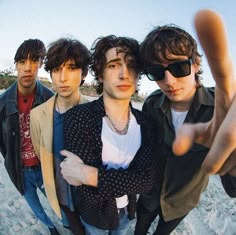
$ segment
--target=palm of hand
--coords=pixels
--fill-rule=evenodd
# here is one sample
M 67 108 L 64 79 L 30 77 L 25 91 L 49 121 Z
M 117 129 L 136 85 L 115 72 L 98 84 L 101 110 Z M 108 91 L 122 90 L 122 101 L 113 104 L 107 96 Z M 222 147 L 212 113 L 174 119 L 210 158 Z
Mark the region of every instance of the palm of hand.
M 209 152 L 204 161 L 201 167 L 207 172 L 213 174 L 217 173 L 224 174 L 228 172 L 233 175 L 236 175 L 236 122 L 234 121 L 236 114 L 236 83 L 234 75 L 233 66 L 228 50 L 227 40 L 222 20 L 216 13 L 208 10 L 203 10 L 198 13 L 195 18 L 195 25 L 198 36 L 207 58 L 213 76 L 216 83 L 215 96 L 215 110 L 212 120 L 207 123 L 200 123 L 192 125 L 188 124 L 185 125 L 177 131 L 176 139 L 173 145 L 173 150 L 177 155 L 181 155 L 188 151 L 194 142 L 198 143 L 210 148 Z

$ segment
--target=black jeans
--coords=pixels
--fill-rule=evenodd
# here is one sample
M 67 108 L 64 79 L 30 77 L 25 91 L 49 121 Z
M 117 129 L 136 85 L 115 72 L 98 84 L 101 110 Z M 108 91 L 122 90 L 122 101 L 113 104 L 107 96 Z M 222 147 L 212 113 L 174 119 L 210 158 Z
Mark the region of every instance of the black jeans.
M 64 212 L 66 216 L 70 226 L 71 232 L 72 230 L 73 235 L 85 235 L 85 230 L 80 219 L 79 213 L 76 211 L 72 212 L 68 207 L 60 204 L 60 206 Z
M 164 220 L 162 215 L 161 208 L 159 208 L 153 212 L 150 212 L 145 209 L 140 203 L 138 203 L 137 208 L 137 223 L 136 223 L 134 235 L 146 235 L 152 223 L 159 214 L 159 219 L 158 224 L 154 233 L 152 234 L 155 235 L 169 235 L 178 225 L 185 217 L 186 215 L 177 219 L 166 222 Z

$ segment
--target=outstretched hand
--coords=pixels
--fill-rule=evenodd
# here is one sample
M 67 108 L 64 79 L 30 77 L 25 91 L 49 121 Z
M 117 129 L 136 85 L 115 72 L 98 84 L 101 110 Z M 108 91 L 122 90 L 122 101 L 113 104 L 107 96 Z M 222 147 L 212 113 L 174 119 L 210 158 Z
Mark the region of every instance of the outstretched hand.
M 206 56 L 213 76 L 216 83 L 215 90 L 215 108 L 213 118 L 208 123 L 184 124 L 178 131 L 173 146 L 173 150 L 176 155 L 182 155 L 188 151 L 194 142 L 210 148 L 210 149 L 202 165 L 203 170 L 211 174 L 224 174 L 229 173 L 236 176 L 236 104 L 236 82 L 234 74 L 233 64 L 229 54 L 227 39 L 223 22 L 220 16 L 214 12 L 209 10 L 202 10 L 196 14 L 194 23 L 198 37 Z

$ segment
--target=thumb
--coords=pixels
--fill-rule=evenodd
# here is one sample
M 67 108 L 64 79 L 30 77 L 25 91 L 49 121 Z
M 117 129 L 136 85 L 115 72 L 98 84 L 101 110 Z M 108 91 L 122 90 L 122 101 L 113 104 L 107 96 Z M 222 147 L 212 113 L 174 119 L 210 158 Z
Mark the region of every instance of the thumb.
M 80 163 L 84 163 L 83 162 L 80 157 L 71 152 L 67 150 L 62 150 L 61 149 L 60 154 L 69 160 L 70 159 L 72 159 L 73 161 L 73 159 L 80 162 Z
M 178 129 L 176 133 L 176 137 L 173 143 L 172 148 L 173 151 L 175 155 L 179 156 L 183 155 L 190 150 L 194 142 L 201 143 L 201 138 L 205 133 L 206 127 L 206 123 L 199 123 L 197 124 L 184 124 L 182 127 Z
M 71 159 L 76 158 L 78 157 L 73 153 L 67 150 L 62 150 L 61 149 L 60 154 L 66 158 L 70 159 L 73 158 Z

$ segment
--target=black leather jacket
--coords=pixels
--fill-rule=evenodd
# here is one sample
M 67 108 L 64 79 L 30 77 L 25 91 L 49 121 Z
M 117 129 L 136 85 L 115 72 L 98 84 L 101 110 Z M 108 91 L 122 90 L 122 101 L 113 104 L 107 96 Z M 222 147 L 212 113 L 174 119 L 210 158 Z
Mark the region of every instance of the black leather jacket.
M 20 142 L 19 119 L 17 103 L 17 82 L 16 82 L 7 89 L 4 93 L 0 95 L 0 151 L 3 156 L 5 167 L 8 173 L 11 180 L 17 189 L 21 194 L 24 194 L 24 190 L 23 186 L 22 175 L 20 152 Z M 35 107 L 49 99 L 53 94 L 53 92 L 42 84 L 41 82 L 37 81 L 36 86 L 35 99 L 34 97 L 33 107 Z

